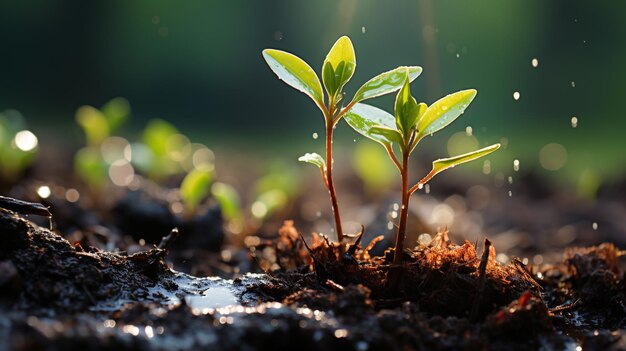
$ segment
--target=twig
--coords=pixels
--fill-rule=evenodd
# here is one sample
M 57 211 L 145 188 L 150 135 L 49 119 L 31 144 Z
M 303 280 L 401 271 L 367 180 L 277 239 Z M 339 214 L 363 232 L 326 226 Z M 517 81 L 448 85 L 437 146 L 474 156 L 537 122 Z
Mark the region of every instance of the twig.
M 167 236 L 163 237 L 157 248 L 160 249 L 168 251 L 170 247 L 178 237 L 180 234 L 178 228 L 173 228 L 169 234 Z
M 489 255 L 491 244 L 490 240 L 485 237 L 483 252 L 480 263 L 479 268 L 479 281 L 478 286 L 477 293 L 475 297 L 470 315 L 470 321 L 476 322 L 479 314 L 481 299 L 484 292 L 486 280 L 486 272 L 487 264 L 489 259 Z
M 0 207 L 22 214 L 30 214 L 48 217 L 51 217 L 52 215 L 47 207 L 39 203 L 33 203 L 20 200 L 8 197 L 0 196 Z

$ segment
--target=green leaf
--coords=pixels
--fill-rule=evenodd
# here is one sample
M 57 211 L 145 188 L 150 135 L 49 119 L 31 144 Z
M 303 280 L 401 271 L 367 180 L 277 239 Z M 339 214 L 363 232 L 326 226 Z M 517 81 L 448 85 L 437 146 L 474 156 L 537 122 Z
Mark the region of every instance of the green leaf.
M 213 179 L 213 175 L 212 172 L 204 169 L 194 169 L 187 174 L 183 180 L 180 187 L 180 195 L 183 202 L 188 209 L 193 212 L 201 201 L 209 194 L 210 186 Z
M 93 146 L 99 145 L 102 141 L 108 137 L 110 132 L 108 121 L 102 112 L 91 106 L 81 106 L 76 113 L 76 118 L 77 122 L 82 128 L 85 133 L 88 145 Z
M 420 139 L 427 135 L 429 135 L 440 130 L 448 125 L 461 115 L 472 101 L 478 92 L 473 89 L 461 91 L 448 95 L 432 104 L 421 117 L 417 123 L 417 129 L 419 133 L 418 139 Z
M 306 154 L 298 158 L 298 161 L 310 163 L 319 167 L 322 171 L 325 170 L 326 166 L 325 160 L 318 154 L 316 153 L 306 153 Z
M 264 49 L 263 56 L 272 71 L 282 80 L 287 84 L 311 97 L 316 103 L 320 107 L 324 105 L 324 97 L 321 84 L 318 77 L 310 66 L 305 61 L 294 55 L 283 51 L 271 49 Z
M 408 140 L 410 134 L 415 127 L 419 114 L 420 110 L 416 100 L 411 94 L 410 89 L 410 84 L 408 70 L 407 71 L 404 84 L 398 93 L 395 101 L 394 110 L 396 117 L 396 127 L 403 133 L 405 140 Z
M 237 191 L 231 186 L 227 184 L 219 182 L 217 182 L 212 185 L 211 190 L 212 195 L 216 200 L 219 204 L 223 215 L 227 220 L 241 220 L 243 216 L 241 210 L 241 200 L 239 195 Z
M 430 173 L 430 178 L 434 177 L 437 174 L 445 170 L 456 166 L 460 164 L 475 160 L 482 157 L 487 155 L 495 151 L 501 147 L 499 143 L 475 151 L 453 157 L 435 160 L 433 163 L 433 167 Z
M 322 77 L 324 85 L 329 96 L 334 98 L 336 94 L 341 92 L 346 83 L 350 80 L 354 73 L 356 65 L 356 59 L 354 49 L 351 41 L 347 36 L 343 36 L 337 40 L 329 52 L 323 64 L 322 71 L 323 73 Z
M 407 69 L 408 69 L 411 82 L 417 78 L 422 72 L 422 68 L 418 66 L 402 66 L 393 70 L 385 72 L 374 77 L 361 86 L 355 94 L 352 101 L 356 103 L 368 99 L 391 93 L 396 91 L 402 87 L 405 79 Z
M 106 116 L 108 123 L 110 131 L 116 130 L 119 126 L 123 124 L 130 114 L 130 106 L 128 101 L 123 98 L 119 97 L 111 100 L 105 104 L 102 108 L 102 113 Z
M 390 114 L 381 109 L 365 104 L 357 103 L 345 114 L 344 118 L 349 125 L 357 132 L 362 135 L 381 144 L 385 145 L 391 142 L 388 137 L 371 132 L 372 128 L 377 127 L 384 127 L 395 130 L 395 118 Z
M 384 139 L 386 142 L 383 143 L 383 145 L 390 143 L 396 143 L 402 145 L 403 141 L 402 136 L 398 130 L 390 128 L 380 126 L 377 126 L 370 128 L 369 133 L 374 136 L 378 136 Z

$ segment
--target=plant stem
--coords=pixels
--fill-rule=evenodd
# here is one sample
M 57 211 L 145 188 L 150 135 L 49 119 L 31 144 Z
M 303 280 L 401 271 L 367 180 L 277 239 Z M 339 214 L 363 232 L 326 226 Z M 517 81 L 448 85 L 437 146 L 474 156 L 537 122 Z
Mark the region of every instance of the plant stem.
M 403 252 L 406 228 L 408 217 L 408 209 L 410 197 L 408 186 L 408 160 L 410 151 L 403 147 L 402 154 L 402 167 L 401 171 L 402 185 L 402 204 L 395 246 L 393 264 L 396 265 L 400 265 L 402 261 Z
M 331 106 L 329 117 L 326 120 L 326 180 L 327 186 L 331 199 L 335 222 L 338 241 L 340 245 L 340 252 L 343 253 L 343 233 L 338 203 L 332 174 L 333 164 L 332 152 L 333 140 L 334 122 L 332 117 L 333 115 L 333 110 Z

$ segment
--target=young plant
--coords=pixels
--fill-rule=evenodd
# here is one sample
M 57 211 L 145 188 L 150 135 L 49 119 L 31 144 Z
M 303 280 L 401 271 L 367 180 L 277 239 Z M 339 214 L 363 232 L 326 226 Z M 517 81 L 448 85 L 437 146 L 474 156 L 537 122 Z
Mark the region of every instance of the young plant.
M 417 190 L 422 188 L 429 180 L 439 173 L 454 166 L 480 158 L 498 149 L 501 144 L 495 144 L 469 153 L 448 158 L 435 160 L 431 171 L 415 185 L 409 187 L 409 157 L 416 146 L 423 138 L 436 132 L 445 127 L 461 115 L 472 101 L 477 93 L 474 89 L 460 91 L 449 95 L 428 106 L 424 103 L 417 103 L 416 99 L 410 93 L 410 74 L 406 70 L 403 88 L 397 94 L 394 107 L 395 117 L 377 108 L 364 104 L 356 104 L 345 116 L 346 121 L 354 130 L 368 138 L 379 143 L 386 149 L 388 154 L 400 173 L 401 179 L 402 204 L 396 239 L 393 263 L 397 265 L 401 264 L 407 221 L 410 196 Z M 394 152 L 394 144 L 399 149 L 400 159 Z
M 280 50 L 268 49 L 263 51 L 264 58 L 269 66 L 276 75 L 287 84 L 309 96 L 321 111 L 325 121 L 325 158 L 315 153 L 308 153 L 298 159 L 301 161 L 311 163 L 320 169 L 323 181 L 330 194 L 338 240 L 341 249 L 343 242 L 343 232 L 339 208 L 333 178 L 333 151 L 332 147 L 334 127 L 345 114 L 359 102 L 396 91 L 401 88 L 404 80 L 405 72 L 409 72 L 409 80 L 414 80 L 422 71 L 421 67 L 399 67 L 395 69 L 381 74 L 371 79 L 361 86 L 350 101 L 344 106 L 342 102 L 347 101 L 344 97 L 343 88 L 352 77 L 356 67 L 356 60 L 353 45 L 346 35 L 337 40 L 327 55 L 322 67 L 322 79 L 324 86 L 324 91 L 318 77 L 314 71 L 305 61 L 294 55 Z
M 118 129 L 130 116 L 130 106 L 126 99 L 117 97 L 108 102 L 100 109 L 86 105 L 79 108 L 76 113 L 76 119 L 77 123 L 83 130 L 86 140 L 86 146 L 82 148 L 75 154 L 74 165 L 76 172 L 90 187 L 95 192 L 101 191 L 106 184 L 111 161 L 106 158 L 116 157 L 123 152 L 123 145 L 127 142 L 120 138 L 110 138 L 112 133 Z M 107 139 L 110 142 L 105 149 L 114 155 L 107 155 L 103 150 L 103 144 L 107 143 Z

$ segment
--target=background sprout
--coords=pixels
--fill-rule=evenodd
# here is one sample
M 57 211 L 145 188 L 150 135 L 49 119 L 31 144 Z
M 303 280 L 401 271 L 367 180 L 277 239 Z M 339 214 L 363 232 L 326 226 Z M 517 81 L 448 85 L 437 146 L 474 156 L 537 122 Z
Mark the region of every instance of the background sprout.
M 10 182 L 16 181 L 23 173 L 35 160 L 38 152 L 38 138 L 30 131 L 26 129 L 26 125 L 22 116 L 18 111 L 12 110 L 7 110 L 0 114 L 0 178 Z
M 211 187 L 211 191 L 212 195 L 218 203 L 221 209 L 223 217 L 227 222 L 227 226 L 230 231 L 235 234 L 242 233 L 244 228 L 244 220 L 241 208 L 241 199 L 236 189 L 230 185 L 220 182 L 215 182 Z
M 194 169 L 186 175 L 181 184 L 180 189 L 180 196 L 186 208 L 188 214 L 193 214 L 202 200 L 207 197 L 210 192 L 213 179 L 213 172 L 206 169 Z
M 394 169 L 387 167 L 388 157 L 384 150 L 372 143 L 366 142 L 360 142 L 356 144 L 352 161 L 353 168 L 358 177 L 363 181 L 366 192 L 370 195 L 383 195 L 389 189 L 395 178 Z
M 414 79 L 422 72 L 421 67 L 401 67 L 381 74 L 369 80 L 358 89 L 351 101 L 344 106 L 340 104 L 346 100 L 342 91 L 347 82 L 352 78 L 356 67 L 356 59 L 354 49 L 351 41 L 346 35 L 337 40 L 327 55 L 322 67 L 322 79 L 326 93 L 325 97 L 319 77 L 305 61 L 294 55 L 280 50 L 268 49 L 263 51 L 264 58 L 269 66 L 276 75 L 287 84 L 309 96 L 321 111 L 325 120 L 325 158 L 315 153 L 307 153 L 298 160 L 311 163 L 320 169 L 324 183 L 329 191 L 339 244 L 343 244 L 343 232 L 340 213 L 333 179 L 332 144 L 334 127 L 337 123 L 353 106 L 361 101 L 393 92 L 401 88 L 404 78 L 405 72 L 409 72 L 410 81 Z M 340 251 L 344 246 L 340 245 Z
M 87 145 L 76 153 L 74 159 L 74 165 L 76 172 L 83 181 L 89 185 L 92 190 L 97 192 L 105 186 L 109 178 L 114 178 L 113 181 L 116 185 L 129 183 L 134 173 L 124 154 L 124 150 L 128 144 L 128 140 L 118 137 L 111 137 L 111 133 L 117 130 L 130 117 L 130 107 L 128 101 L 123 98 L 115 98 L 105 104 L 100 110 L 89 105 L 78 107 L 76 114 L 76 121 L 83 130 Z
M 402 203 L 396 239 L 393 263 L 397 265 L 401 263 L 408 213 L 410 196 L 424 185 L 437 174 L 451 167 L 480 158 L 498 149 L 501 144 L 495 144 L 485 148 L 461 155 L 434 161 L 432 169 L 425 177 L 416 184 L 410 187 L 408 169 L 409 156 L 421 139 L 442 129 L 461 115 L 476 95 L 476 90 L 466 90 L 451 94 L 437 101 L 429 107 L 424 103 L 417 103 L 416 99 L 410 94 L 410 77 L 407 69 L 405 75 L 404 84 L 401 90 L 397 94 L 394 107 L 395 117 L 380 109 L 364 104 L 357 104 L 346 114 L 345 119 L 354 130 L 367 137 L 381 144 L 385 149 L 401 175 Z M 394 152 L 394 144 L 399 149 L 400 159 Z

